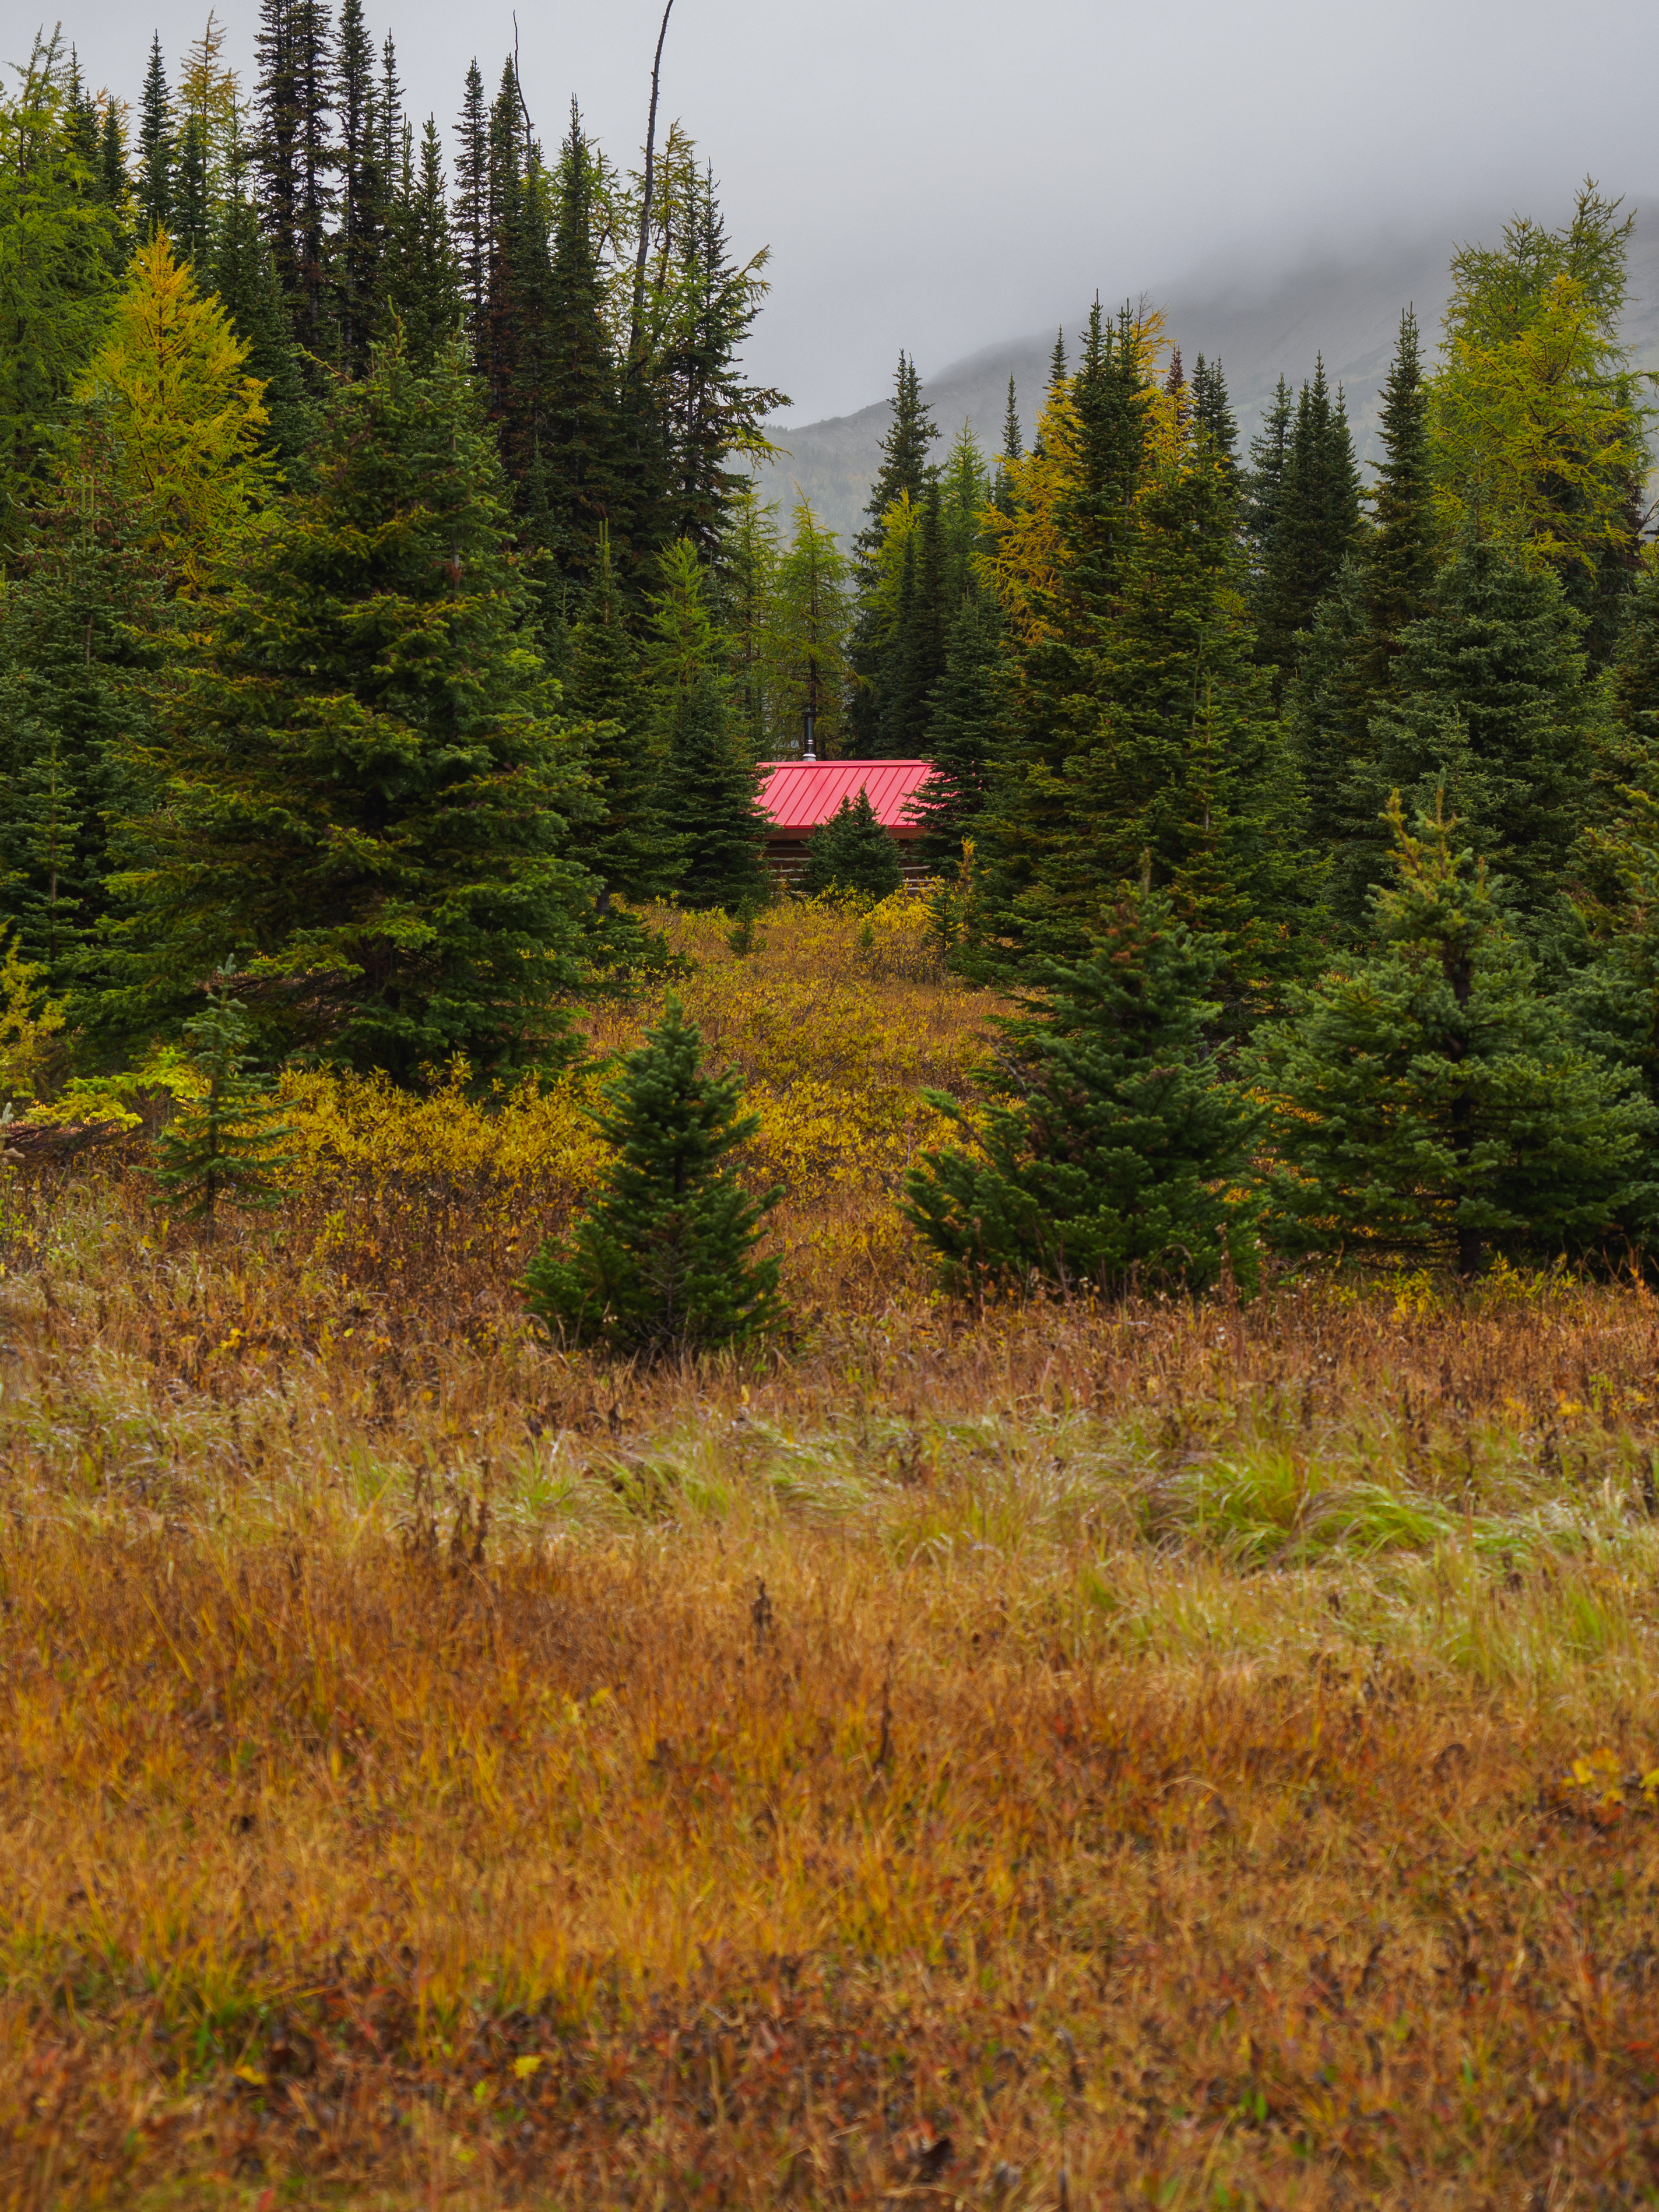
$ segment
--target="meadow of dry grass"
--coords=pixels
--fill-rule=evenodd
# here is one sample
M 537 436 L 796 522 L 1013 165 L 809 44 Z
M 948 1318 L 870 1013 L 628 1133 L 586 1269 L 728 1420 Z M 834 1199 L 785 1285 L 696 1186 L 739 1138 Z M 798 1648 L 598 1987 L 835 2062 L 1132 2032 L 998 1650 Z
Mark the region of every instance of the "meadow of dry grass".
M 1462 1300 L 1428 1283 L 1280 1282 L 1255 1304 L 954 1312 L 936 1303 L 890 1212 L 895 1164 L 925 1130 L 915 1083 L 960 1081 L 980 1005 L 845 930 L 811 950 L 781 923 L 769 951 L 740 970 L 712 939 L 688 992 L 719 1048 L 769 1091 L 763 1144 L 785 1146 L 793 1093 L 853 1133 L 800 1168 L 781 1235 L 799 1322 L 789 1343 L 744 1362 L 639 1371 L 559 1353 L 525 1332 L 511 1286 L 523 1252 L 592 1170 L 566 1100 L 501 1102 L 485 1130 L 458 1093 L 398 1116 L 372 1096 L 295 1094 L 307 1166 L 282 1208 L 204 1244 L 157 1216 L 136 1144 L 0 1186 L 0 2203 L 10 2206 L 1614 2206 L 1659 2198 L 1659 1304 L 1645 1290 L 1499 1279 Z M 815 963 L 842 1044 L 789 1060 Z M 640 1008 L 599 1019 L 600 1042 L 626 1042 Z

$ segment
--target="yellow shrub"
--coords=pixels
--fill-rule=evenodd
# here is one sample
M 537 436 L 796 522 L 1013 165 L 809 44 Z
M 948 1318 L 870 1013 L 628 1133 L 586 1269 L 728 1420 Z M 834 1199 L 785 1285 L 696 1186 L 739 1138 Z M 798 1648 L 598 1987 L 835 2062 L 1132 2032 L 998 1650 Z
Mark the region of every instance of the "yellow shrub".
M 986 1000 L 942 975 L 921 900 L 902 892 L 866 915 L 829 906 L 795 904 L 767 914 L 748 957 L 731 954 L 727 917 L 657 909 L 647 918 L 695 968 L 672 988 L 702 1031 L 709 1066 L 741 1073 L 759 1127 L 738 1160 L 751 1185 L 783 1185 L 787 1201 L 775 1227 L 785 1247 L 837 1255 L 836 1265 L 893 1268 L 905 1236 L 894 1202 L 906 1167 L 919 1151 L 949 1139 L 949 1124 L 921 1096 L 925 1087 L 963 1094 Z M 635 1046 L 662 1011 L 665 984 L 633 1000 L 577 1010 L 595 1057 L 550 1086 L 531 1079 L 477 1093 L 463 1063 L 428 1094 L 404 1092 L 383 1078 L 290 1071 L 279 1085 L 282 1119 L 293 1128 L 291 1182 L 346 1201 L 329 1214 L 319 1253 L 368 1249 L 395 1212 L 439 1194 L 459 1201 L 470 1235 L 517 1243 L 568 1217 L 599 1182 L 608 1153 L 591 1116 L 607 1066 Z

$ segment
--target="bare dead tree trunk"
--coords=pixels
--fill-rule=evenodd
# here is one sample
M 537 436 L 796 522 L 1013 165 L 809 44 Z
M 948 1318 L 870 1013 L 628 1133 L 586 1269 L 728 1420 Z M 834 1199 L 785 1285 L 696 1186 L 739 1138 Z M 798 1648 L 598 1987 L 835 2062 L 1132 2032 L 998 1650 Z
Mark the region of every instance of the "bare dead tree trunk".
M 656 46 L 653 66 L 645 156 L 644 175 L 632 304 L 629 366 L 629 378 L 638 374 L 642 364 L 644 286 L 653 186 L 654 136 L 659 102 L 660 64 L 673 0 L 667 0 Z

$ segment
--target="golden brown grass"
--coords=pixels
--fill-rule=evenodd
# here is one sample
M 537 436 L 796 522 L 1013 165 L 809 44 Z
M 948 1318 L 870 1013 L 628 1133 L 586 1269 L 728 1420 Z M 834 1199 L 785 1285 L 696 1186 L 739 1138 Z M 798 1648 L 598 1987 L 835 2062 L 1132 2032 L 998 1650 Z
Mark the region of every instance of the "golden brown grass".
M 748 1364 L 622 1370 L 548 1350 L 515 1320 L 507 1213 L 468 1243 L 485 1184 L 341 1169 L 209 1249 L 158 1222 L 134 1160 L 12 1183 L 0 1250 L 0 2201 L 9 2205 L 741 2205 L 1606 2206 L 1659 2194 L 1659 1687 L 1658 1304 L 1644 1291 L 1500 1280 L 1460 1303 L 1427 1285 L 1282 1285 L 1255 1306 L 949 1313 L 908 1262 L 842 1299 L 822 1248 L 796 1238 L 797 1341 Z

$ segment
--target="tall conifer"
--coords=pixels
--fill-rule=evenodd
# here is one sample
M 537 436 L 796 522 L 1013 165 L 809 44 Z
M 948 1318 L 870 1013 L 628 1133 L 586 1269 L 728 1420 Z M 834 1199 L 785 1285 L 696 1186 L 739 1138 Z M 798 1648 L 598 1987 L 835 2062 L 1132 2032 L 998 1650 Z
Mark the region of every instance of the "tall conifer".
M 449 224 L 440 142 L 434 118 L 428 117 L 422 135 L 418 170 L 413 166 L 407 125 L 399 174 L 388 204 L 380 252 L 375 312 L 383 337 L 389 337 L 393 322 L 401 325 L 410 362 L 422 374 L 434 368 L 460 337 L 465 320 L 465 301 Z
M 599 814 L 583 832 L 584 862 L 599 882 L 599 911 L 608 913 L 613 896 L 635 905 L 666 896 L 678 875 L 683 851 L 668 818 L 666 750 L 636 640 L 629 634 L 625 607 L 611 565 L 608 537 L 601 535 L 595 569 L 570 634 L 563 694 L 567 708 L 586 725 L 584 765 Z
M 1358 476 L 1340 390 L 1332 400 L 1321 359 L 1312 381 L 1299 394 L 1269 535 L 1265 543 L 1254 610 L 1262 658 L 1277 667 L 1279 690 L 1294 672 L 1301 635 L 1310 629 L 1317 607 L 1358 541 L 1361 522 Z
M 465 1052 L 480 1066 L 538 1061 L 563 1048 L 559 994 L 574 981 L 573 955 L 589 882 L 574 855 L 571 823 L 589 815 L 574 739 L 527 635 L 531 599 L 511 549 L 506 488 L 459 348 L 428 376 L 418 375 L 397 345 L 381 350 L 368 378 L 337 392 L 315 455 L 315 489 L 287 501 L 168 693 L 166 744 L 140 759 L 161 786 L 161 804 L 126 830 L 135 855 L 125 886 L 143 922 L 145 948 L 120 1011 L 144 1024 L 229 950 L 268 990 L 262 1002 L 272 1029 L 336 1060 L 406 1077 Z
M 337 94 L 339 134 L 338 228 L 331 241 L 331 264 L 339 362 L 349 374 L 362 374 L 367 367 L 374 331 L 380 259 L 390 196 L 398 180 L 383 173 L 376 112 L 375 58 L 360 0 L 342 0 L 337 45 Z
M 456 142 L 453 227 L 467 305 L 468 328 L 476 356 L 480 348 L 487 296 L 490 240 L 489 125 L 481 73 L 475 58 L 467 69 L 461 112 L 455 127 Z
M 154 36 L 142 94 L 137 141 L 138 170 L 135 197 L 142 236 L 158 229 L 171 230 L 173 222 L 173 170 L 175 150 L 170 97 L 158 33 Z

